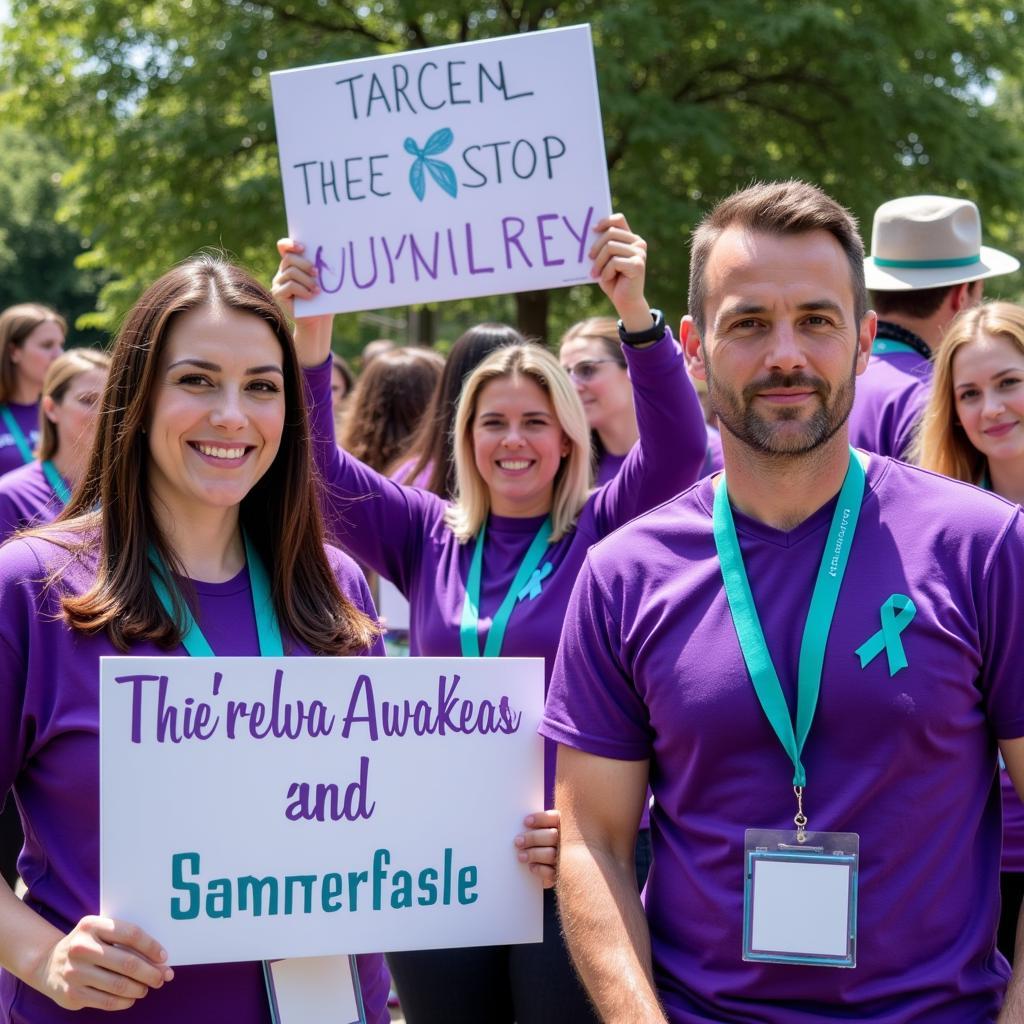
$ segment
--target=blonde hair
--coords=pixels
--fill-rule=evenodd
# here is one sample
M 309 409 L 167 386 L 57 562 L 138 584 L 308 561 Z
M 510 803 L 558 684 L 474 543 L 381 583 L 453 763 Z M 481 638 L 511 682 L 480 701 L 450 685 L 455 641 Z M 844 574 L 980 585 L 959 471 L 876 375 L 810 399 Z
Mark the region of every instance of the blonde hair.
M 77 377 L 92 370 L 98 370 L 109 374 L 111 359 L 107 353 L 94 349 L 80 348 L 68 350 L 51 363 L 45 375 L 41 399 L 48 397 L 57 404 L 62 403 L 70 386 Z M 41 400 L 39 413 L 40 429 L 40 440 L 36 456 L 42 461 L 52 458 L 58 452 L 60 440 L 57 427 L 47 416 Z
M 569 441 L 570 449 L 555 475 L 551 514 L 552 524 L 551 543 L 559 540 L 573 527 L 591 489 L 590 435 L 582 405 L 568 376 L 551 353 L 535 344 L 518 344 L 499 349 L 486 358 L 466 379 L 456 413 L 453 436 L 456 477 L 456 495 L 446 514 L 446 521 L 461 544 L 478 534 L 490 510 L 490 492 L 477 468 L 473 452 L 472 431 L 480 392 L 491 381 L 501 378 L 526 378 L 535 382 L 550 399 L 558 422 Z
M 21 303 L 7 308 L 0 315 L 0 403 L 8 402 L 15 391 L 17 376 L 16 367 L 12 357 L 13 350 L 23 345 L 28 336 L 43 323 L 52 322 L 57 323 L 63 334 L 67 335 L 67 322 L 58 312 L 42 304 L 36 303 Z
M 946 476 L 976 484 L 986 469 L 986 457 L 973 446 L 959 422 L 954 399 L 953 364 L 956 353 L 964 346 L 984 335 L 1006 338 L 1024 353 L 1024 307 L 998 300 L 965 310 L 953 320 L 933 358 L 933 377 L 931 394 L 910 454 L 911 459 L 923 467 Z

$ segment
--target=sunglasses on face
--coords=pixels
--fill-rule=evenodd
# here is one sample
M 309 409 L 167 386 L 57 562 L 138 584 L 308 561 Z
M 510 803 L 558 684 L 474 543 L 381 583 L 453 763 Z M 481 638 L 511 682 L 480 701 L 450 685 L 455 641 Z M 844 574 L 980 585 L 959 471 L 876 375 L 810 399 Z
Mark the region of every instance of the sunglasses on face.
M 606 358 L 604 359 L 586 360 L 582 360 L 566 368 L 567 373 L 571 379 L 584 383 L 590 381 L 598 372 L 597 366 L 606 363 L 618 363 L 616 359 Z

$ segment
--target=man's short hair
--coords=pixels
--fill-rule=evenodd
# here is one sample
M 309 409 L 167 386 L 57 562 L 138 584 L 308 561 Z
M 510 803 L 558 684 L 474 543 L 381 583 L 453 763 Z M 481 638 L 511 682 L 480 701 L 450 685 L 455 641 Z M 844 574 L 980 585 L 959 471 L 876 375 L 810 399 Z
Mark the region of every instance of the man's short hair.
M 863 270 L 864 251 L 855 216 L 817 187 L 798 179 L 780 182 L 757 183 L 735 193 L 716 205 L 699 224 L 692 234 L 688 306 L 701 338 L 705 332 L 706 266 L 713 246 L 723 232 L 731 227 L 780 236 L 798 235 L 818 230 L 828 231 L 841 246 L 849 262 L 855 316 L 858 323 L 868 309 Z
M 931 288 L 895 291 L 872 291 L 870 295 L 873 308 L 881 318 L 894 314 L 917 319 L 927 319 L 937 312 L 947 296 L 958 285 L 945 285 Z

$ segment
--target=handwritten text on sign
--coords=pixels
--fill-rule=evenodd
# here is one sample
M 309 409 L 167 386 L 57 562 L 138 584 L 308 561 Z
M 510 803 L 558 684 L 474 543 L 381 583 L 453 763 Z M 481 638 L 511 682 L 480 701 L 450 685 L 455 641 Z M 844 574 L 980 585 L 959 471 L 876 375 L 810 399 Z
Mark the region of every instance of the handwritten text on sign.
M 526 814 L 543 806 L 543 746 L 536 732 L 543 704 L 543 662 L 538 659 L 103 658 L 101 671 L 101 912 L 139 924 L 167 947 L 173 964 L 540 941 L 541 893 L 537 881 L 516 859 L 512 840 Z
M 589 25 L 274 73 L 271 79 L 289 234 L 303 243 L 317 267 L 322 294 L 296 307 L 300 316 L 553 287 L 590 281 L 588 253 L 594 224 L 610 212 L 606 162 Z

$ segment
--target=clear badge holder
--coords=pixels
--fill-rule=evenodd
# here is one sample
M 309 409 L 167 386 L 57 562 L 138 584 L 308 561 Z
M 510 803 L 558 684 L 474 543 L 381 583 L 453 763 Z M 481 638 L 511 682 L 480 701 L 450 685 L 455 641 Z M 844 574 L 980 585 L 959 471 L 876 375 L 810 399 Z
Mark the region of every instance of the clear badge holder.
M 282 959 L 262 962 L 273 1024 L 367 1024 L 355 956 L 336 955 L 318 957 Z
M 850 968 L 856 967 L 857 896 L 859 867 L 859 835 L 850 833 L 749 829 L 745 832 L 743 952 L 744 961 Z

